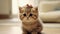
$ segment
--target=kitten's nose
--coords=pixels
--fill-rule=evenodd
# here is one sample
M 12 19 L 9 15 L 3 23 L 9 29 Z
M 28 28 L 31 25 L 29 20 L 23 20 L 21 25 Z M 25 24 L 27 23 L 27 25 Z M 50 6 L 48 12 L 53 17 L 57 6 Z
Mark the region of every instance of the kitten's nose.
M 26 18 L 29 19 L 29 17 Z

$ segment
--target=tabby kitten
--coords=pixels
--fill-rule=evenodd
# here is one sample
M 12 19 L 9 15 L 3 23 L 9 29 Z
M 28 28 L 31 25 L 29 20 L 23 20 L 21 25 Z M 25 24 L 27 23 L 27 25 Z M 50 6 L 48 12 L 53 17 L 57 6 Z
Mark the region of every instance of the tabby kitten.
M 22 24 L 23 34 L 40 34 L 42 30 L 42 26 L 38 18 L 38 8 L 36 7 L 32 7 L 32 5 L 28 5 L 27 3 L 27 5 L 23 7 L 19 7 L 19 12 L 20 12 L 19 16 L 20 14 L 20 18 L 22 22 Z

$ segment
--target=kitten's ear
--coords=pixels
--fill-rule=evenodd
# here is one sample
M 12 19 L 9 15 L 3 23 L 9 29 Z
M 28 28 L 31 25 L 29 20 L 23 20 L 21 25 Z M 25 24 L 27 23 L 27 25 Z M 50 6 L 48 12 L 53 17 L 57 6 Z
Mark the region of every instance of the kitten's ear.
M 38 7 L 35 7 L 35 12 L 38 13 Z
M 38 7 L 36 7 L 35 8 L 38 12 Z
M 19 12 L 22 13 L 22 9 L 21 11 L 22 7 L 19 7 Z
M 19 7 L 19 12 L 22 8 L 23 7 Z

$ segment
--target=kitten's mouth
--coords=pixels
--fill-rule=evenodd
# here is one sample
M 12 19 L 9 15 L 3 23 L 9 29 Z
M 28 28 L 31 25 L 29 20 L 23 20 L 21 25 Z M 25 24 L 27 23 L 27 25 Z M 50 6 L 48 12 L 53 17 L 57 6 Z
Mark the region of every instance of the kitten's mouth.
M 29 17 L 27 17 L 27 20 L 29 20 Z
M 29 20 L 29 18 L 26 19 Z

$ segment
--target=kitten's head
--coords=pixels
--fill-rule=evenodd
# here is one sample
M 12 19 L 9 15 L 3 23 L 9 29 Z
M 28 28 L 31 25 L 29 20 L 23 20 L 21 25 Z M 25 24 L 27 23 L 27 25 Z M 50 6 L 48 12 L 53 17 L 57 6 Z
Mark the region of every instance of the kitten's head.
M 38 16 L 38 8 L 36 7 L 32 7 L 32 5 L 28 5 L 27 3 L 27 5 L 23 7 L 19 7 L 20 17 L 20 19 L 24 22 L 35 22 L 37 20 Z

